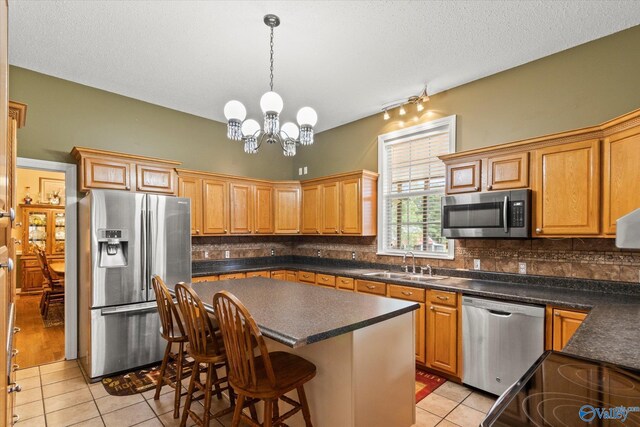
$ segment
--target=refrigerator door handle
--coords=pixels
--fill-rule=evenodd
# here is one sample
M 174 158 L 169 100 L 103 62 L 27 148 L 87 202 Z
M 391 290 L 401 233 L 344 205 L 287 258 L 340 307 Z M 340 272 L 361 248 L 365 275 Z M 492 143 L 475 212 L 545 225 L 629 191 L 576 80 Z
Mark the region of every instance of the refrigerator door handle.
M 146 212 L 143 210 L 141 213 L 141 231 L 142 235 L 141 253 L 141 269 L 142 281 L 141 290 L 144 291 L 147 289 L 146 271 L 147 263 L 147 231 L 146 216 Z
M 155 248 L 154 245 L 152 221 L 153 221 L 153 213 L 150 209 L 147 213 L 147 221 L 148 239 L 147 246 L 148 250 L 147 257 L 147 288 L 150 293 L 151 290 L 151 281 L 150 277 L 153 272 L 153 252 Z M 146 298 L 150 299 L 149 296 Z
M 101 315 L 105 316 L 112 315 L 135 312 L 138 313 L 157 310 L 155 305 L 152 306 L 146 305 L 144 306 L 127 307 L 125 308 L 121 307 L 109 308 L 101 308 Z

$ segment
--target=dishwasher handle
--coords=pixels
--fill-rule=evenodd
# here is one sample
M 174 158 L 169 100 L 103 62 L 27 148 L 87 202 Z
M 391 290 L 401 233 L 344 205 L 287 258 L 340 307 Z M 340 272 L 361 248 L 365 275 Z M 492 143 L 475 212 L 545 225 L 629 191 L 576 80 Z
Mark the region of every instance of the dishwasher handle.
M 501 317 L 510 317 L 513 313 L 488 309 L 487 310 L 488 312 L 493 315 Z

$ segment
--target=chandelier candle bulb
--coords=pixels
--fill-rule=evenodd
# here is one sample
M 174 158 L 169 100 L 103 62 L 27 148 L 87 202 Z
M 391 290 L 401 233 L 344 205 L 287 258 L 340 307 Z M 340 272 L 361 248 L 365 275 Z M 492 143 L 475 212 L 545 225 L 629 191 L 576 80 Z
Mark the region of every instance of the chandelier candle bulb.
M 405 112 L 404 106 L 401 106 L 399 110 L 399 115 L 403 116 L 404 115 L 406 114 L 406 110 Z

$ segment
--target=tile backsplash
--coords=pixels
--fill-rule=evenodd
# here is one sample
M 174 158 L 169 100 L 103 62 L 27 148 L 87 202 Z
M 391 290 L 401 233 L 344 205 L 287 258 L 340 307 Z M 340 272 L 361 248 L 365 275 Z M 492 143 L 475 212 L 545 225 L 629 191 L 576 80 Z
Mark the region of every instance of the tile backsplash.
M 473 269 L 473 259 L 480 259 L 482 271 L 518 273 L 519 263 L 524 261 L 528 274 L 630 282 L 638 283 L 640 279 L 640 251 L 616 249 L 614 239 L 574 239 L 487 240 L 481 239 L 456 240 L 455 260 L 444 260 L 416 258 L 416 264 L 420 266 L 430 264 L 435 267 Z M 356 260 L 387 264 L 402 264 L 402 257 L 376 255 L 377 237 L 296 236 L 240 236 L 235 237 L 198 237 L 193 239 L 193 259 L 223 259 L 225 250 L 230 250 L 230 258 L 240 258 L 270 256 L 272 248 L 276 255 L 295 255 L 316 257 L 319 251 L 322 258 L 351 260 L 354 252 Z

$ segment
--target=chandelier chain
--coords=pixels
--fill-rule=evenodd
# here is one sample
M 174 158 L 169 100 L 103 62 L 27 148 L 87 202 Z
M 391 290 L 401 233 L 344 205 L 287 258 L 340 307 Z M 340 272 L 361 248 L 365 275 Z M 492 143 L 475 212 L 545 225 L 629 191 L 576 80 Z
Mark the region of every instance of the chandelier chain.
M 274 75 L 273 77 L 274 63 L 274 29 L 275 28 L 271 27 L 270 32 L 270 90 L 273 91 L 273 83 Z

